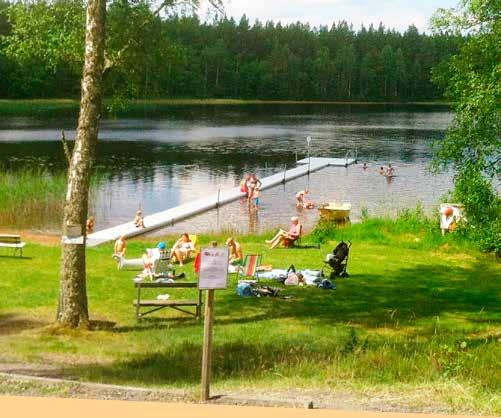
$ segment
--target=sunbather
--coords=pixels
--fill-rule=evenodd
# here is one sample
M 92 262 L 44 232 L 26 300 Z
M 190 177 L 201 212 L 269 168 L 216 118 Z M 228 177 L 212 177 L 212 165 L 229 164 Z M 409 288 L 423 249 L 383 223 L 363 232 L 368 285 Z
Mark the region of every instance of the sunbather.
M 126 249 L 126 237 L 122 234 L 116 241 L 114 245 L 114 255 L 117 256 L 121 257 L 125 257 Z
M 141 210 L 138 210 L 135 215 L 134 220 L 134 225 L 139 228 L 145 228 L 143 215 Z
M 241 264 L 243 261 L 243 252 L 241 246 L 233 237 L 229 237 L 226 241 L 226 244 L 229 248 L 229 264 L 234 265 Z
M 266 243 L 270 245 L 271 250 L 279 245 L 279 244 L 288 242 L 289 243 L 295 242 L 300 236 L 302 231 L 302 226 L 299 221 L 298 217 L 295 216 L 291 218 L 291 225 L 289 231 L 287 231 L 280 229 L 276 235 L 271 240 L 267 240 Z
M 171 253 L 171 257 L 172 261 L 178 260 L 180 266 L 184 266 L 184 261 L 188 258 L 195 249 L 193 242 L 190 239 L 188 234 L 184 233 L 176 242 L 172 248 Z

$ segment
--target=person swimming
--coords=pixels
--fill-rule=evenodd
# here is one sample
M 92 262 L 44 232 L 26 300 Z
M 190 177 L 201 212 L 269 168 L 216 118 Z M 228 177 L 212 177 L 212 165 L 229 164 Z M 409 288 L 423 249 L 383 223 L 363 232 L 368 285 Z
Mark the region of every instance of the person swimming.
M 384 176 L 385 174 L 385 170 L 383 166 L 380 166 L 379 170 L 378 171 L 380 175 Z
M 385 175 L 389 177 L 393 177 L 394 175 L 394 169 L 391 164 L 392 163 L 388 163 L 388 167 L 387 167 Z

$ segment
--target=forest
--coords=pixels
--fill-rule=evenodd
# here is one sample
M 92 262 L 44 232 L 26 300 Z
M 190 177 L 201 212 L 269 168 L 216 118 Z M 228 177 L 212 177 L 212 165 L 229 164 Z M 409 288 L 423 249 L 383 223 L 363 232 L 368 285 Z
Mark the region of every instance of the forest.
M 250 21 L 244 14 L 239 21 L 219 15 L 206 22 L 193 13 L 159 14 L 145 1 L 131 2 L 116 0 L 108 3 L 107 62 L 114 62 L 105 68 L 105 96 L 138 99 L 161 98 L 228 98 L 282 100 L 395 101 L 434 101 L 443 99 L 444 92 L 440 82 L 441 70 L 450 57 L 458 52 L 465 39 L 447 32 L 421 34 L 415 26 L 409 26 L 404 34 L 383 25 L 364 27 L 356 30 L 347 22 L 341 21 L 330 26 L 312 27 L 305 23 L 283 24 L 270 22 Z M 84 40 L 85 4 L 83 0 L 65 0 L 10 3 L 0 0 L 0 98 L 74 98 L 79 96 Z

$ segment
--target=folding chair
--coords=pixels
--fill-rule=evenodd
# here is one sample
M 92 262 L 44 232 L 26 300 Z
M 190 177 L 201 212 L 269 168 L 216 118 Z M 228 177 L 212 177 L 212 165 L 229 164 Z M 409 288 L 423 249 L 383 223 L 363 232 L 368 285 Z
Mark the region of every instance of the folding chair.
M 237 279 L 240 279 L 242 277 L 251 277 L 258 281 L 258 269 L 261 264 L 262 259 L 262 255 L 258 254 L 249 254 L 245 256 L 244 261 L 240 269 L 238 269 Z

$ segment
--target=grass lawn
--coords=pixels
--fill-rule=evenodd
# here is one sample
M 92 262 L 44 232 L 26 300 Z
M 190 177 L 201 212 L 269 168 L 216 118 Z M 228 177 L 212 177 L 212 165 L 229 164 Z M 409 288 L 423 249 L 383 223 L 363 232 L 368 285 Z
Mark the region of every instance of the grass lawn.
M 496 415 L 501 413 L 500 390 L 500 263 L 493 256 L 479 253 L 453 236 L 443 238 L 424 224 L 402 221 L 370 220 L 361 224 L 304 238 L 303 243 L 323 238 L 322 248 L 268 250 L 264 244 L 265 237 L 240 237 L 244 251 L 262 253 L 266 264 L 286 268 L 292 263 L 298 268 L 320 268 L 325 255 L 340 238 L 351 239 L 353 244 L 349 266 L 350 278 L 337 280 L 337 289 L 333 291 L 300 287 L 283 289 L 290 299 L 242 298 L 235 294 L 235 277 L 227 290 L 217 292 L 213 368 L 214 390 L 282 391 L 291 388 L 335 393 L 348 392 L 367 398 L 385 394 L 404 409 L 424 410 L 432 404 L 440 410 Z M 50 364 L 59 368 L 58 375 L 88 381 L 194 390 L 199 388 L 203 322 L 167 309 L 136 323 L 132 304 L 135 294 L 132 280 L 134 272 L 118 271 L 111 257 L 112 245 L 88 249 L 88 284 L 89 310 L 96 327 L 93 331 L 59 331 L 49 326 L 54 319 L 57 304 L 59 247 L 29 243 L 25 250 L 26 258 L 0 257 L 0 351 L 3 361 L 17 361 L 42 366 Z M 128 247 L 128 257 L 139 256 L 142 249 L 158 242 L 131 240 Z M 177 289 L 169 292 L 172 298 L 194 291 Z M 213 239 L 223 242 L 223 237 L 203 236 L 202 245 Z M 189 279 L 193 277 L 193 264 L 184 267 Z M 166 290 L 161 292 L 150 290 L 151 297 Z

